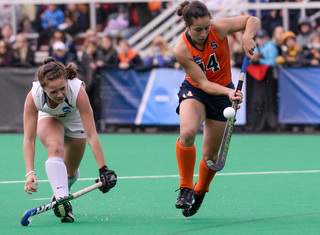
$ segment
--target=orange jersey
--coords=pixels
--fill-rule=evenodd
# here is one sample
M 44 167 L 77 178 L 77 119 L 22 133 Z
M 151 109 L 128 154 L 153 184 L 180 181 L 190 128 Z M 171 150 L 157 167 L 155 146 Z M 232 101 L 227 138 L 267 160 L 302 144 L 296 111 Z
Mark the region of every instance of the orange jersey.
M 193 57 L 195 63 L 199 65 L 204 72 L 208 80 L 215 83 L 225 86 L 229 85 L 231 82 L 231 76 L 230 57 L 227 39 L 222 40 L 215 32 L 211 26 L 208 36 L 205 42 L 204 50 L 200 50 L 195 46 L 190 37 L 187 31 L 183 33 L 183 38 L 191 53 Z M 186 79 L 195 87 L 199 88 L 197 84 L 186 74 Z

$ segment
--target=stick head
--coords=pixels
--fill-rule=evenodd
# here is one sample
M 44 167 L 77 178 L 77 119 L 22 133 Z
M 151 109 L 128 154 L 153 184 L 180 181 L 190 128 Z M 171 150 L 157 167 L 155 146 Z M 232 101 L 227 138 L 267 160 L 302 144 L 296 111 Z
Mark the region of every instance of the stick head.
M 21 225 L 24 226 L 28 226 L 30 222 L 28 219 L 29 219 L 29 217 L 35 213 L 36 209 L 33 209 L 26 211 L 21 218 Z
M 30 220 L 21 220 L 21 224 L 24 226 L 28 226 L 30 222 L 28 221 Z

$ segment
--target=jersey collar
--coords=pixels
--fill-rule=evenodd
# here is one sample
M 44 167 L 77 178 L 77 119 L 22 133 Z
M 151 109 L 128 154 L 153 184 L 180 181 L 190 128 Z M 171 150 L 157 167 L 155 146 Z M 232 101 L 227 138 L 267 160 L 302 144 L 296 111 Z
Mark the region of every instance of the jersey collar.
M 203 51 L 205 50 L 201 50 L 198 48 L 197 47 L 192 40 L 189 34 L 188 35 L 188 31 L 186 31 L 186 37 L 189 42 L 193 47 L 202 52 Z M 204 46 L 205 45 L 208 39 L 209 36 L 209 34 L 204 42 Z

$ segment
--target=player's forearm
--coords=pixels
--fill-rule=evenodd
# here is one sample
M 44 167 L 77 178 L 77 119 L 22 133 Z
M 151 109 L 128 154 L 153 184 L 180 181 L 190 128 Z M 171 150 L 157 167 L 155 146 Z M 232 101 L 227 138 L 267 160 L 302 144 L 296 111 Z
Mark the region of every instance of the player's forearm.
M 216 83 L 210 82 L 205 75 L 203 71 L 200 67 L 199 65 L 192 61 L 193 62 L 191 62 L 187 60 L 180 62 L 180 63 L 188 75 L 199 87 L 201 89 L 205 92 L 212 95 L 228 95 L 228 92 L 229 88 L 227 88 Z
M 94 137 L 88 140 L 88 144 L 89 144 L 91 148 L 99 169 L 107 164 L 105 160 L 103 150 L 100 141 Z M 97 136 L 96 138 L 98 138 Z
M 260 23 L 261 25 L 259 18 L 251 16 L 250 16 L 247 21 L 246 23 L 245 30 L 243 36 L 244 39 L 250 39 L 254 38 L 260 27 Z
M 99 170 L 102 167 L 107 165 L 105 160 L 104 155 L 102 151 L 102 148 L 100 152 L 100 150 L 96 151 L 94 152 L 96 153 L 93 153 L 97 163 Z
M 23 147 L 23 153 L 25 162 L 26 172 L 27 174 L 30 171 L 34 171 L 34 165 L 35 147 L 35 142 L 31 141 L 28 141 L 24 140 Z
M 202 81 L 197 84 L 200 88 L 201 89 L 205 92 L 211 95 L 228 95 L 230 91 L 230 88 L 225 87 L 220 85 L 216 83 L 211 82 L 207 80 L 203 80 L 205 81 Z

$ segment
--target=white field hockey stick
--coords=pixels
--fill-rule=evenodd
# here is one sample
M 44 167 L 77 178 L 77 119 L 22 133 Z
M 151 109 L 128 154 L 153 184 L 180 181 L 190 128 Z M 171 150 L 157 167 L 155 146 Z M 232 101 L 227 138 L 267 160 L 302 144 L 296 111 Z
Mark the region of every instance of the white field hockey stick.
M 31 209 L 25 212 L 21 218 L 21 225 L 26 226 L 28 226 L 30 222 L 29 220 L 28 220 L 30 216 L 33 216 L 44 212 L 49 210 L 53 208 L 53 206 L 57 203 L 61 205 L 62 204 L 66 202 L 70 201 L 98 188 L 99 188 L 102 186 L 102 182 L 99 182 L 95 184 L 81 190 L 70 195 L 66 197 L 65 197 L 63 201 L 54 201 L 44 205 Z
M 231 138 L 234 128 L 234 124 L 236 120 L 236 113 L 238 108 L 239 102 L 239 100 L 237 100 L 232 103 L 232 107 L 235 111 L 235 116 L 232 118 L 227 120 L 227 122 L 224 133 L 222 142 L 219 153 L 217 162 L 215 164 L 212 160 L 208 160 L 206 163 L 209 168 L 210 169 L 214 171 L 219 171 L 223 169 L 225 165 L 226 160 Z M 246 76 L 246 72 L 248 63 L 248 59 L 246 55 L 245 54 L 243 61 L 239 79 L 236 91 L 240 90 L 241 91 L 244 80 Z

